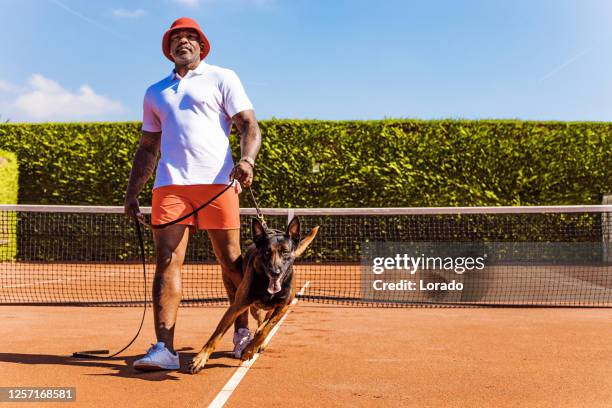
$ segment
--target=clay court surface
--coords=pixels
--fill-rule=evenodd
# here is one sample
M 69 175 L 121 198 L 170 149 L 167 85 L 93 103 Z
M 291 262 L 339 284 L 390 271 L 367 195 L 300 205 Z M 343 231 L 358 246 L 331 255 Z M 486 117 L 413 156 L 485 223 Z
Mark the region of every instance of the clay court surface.
M 300 406 L 524 407 L 612 407 L 612 309 L 526 308 L 411 308 L 401 309 L 334 307 L 299 301 L 272 339 L 268 349 L 254 363 L 226 402 L 228 407 Z M 122 355 L 109 361 L 82 360 L 69 357 L 74 351 L 123 347 L 135 332 L 141 315 L 140 308 L 4 306 L 0 309 L 2 347 L 0 358 L 1 386 L 30 387 L 76 387 L 76 402 L 46 404 L 50 406 L 109 407 L 188 407 L 208 406 L 241 364 L 227 354 L 231 347 L 231 336 L 226 334 L 217 353 L 204 370 L 195 376 L 179 371 L 140 373 L 131 370 L 130 363 L 145 351 L 154 339 L 151 313 L 147 317 L 143 332 L 135 344 Z M 222 307 L 180 308 L 175 345 L 180 352 L 182 367 L 205 342 L 224 311 Z M 45 405 L 0 403 L 1 407 Z

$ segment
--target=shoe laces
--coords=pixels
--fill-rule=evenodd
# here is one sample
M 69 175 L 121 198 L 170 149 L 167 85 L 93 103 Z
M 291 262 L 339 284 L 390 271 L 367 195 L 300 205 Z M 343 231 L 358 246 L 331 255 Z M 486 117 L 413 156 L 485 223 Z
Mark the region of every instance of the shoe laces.
M 249 342 L 251 339 L 251 335 L 250 331 L 241 329 L 237 333 L 236 331 L 235 341 L 237 338 L 238 342 L 234 345 L 242 345 L 246 342 Z
M 147 350 L 147 354 L 151 353 L 153 351 L 160 351 L 163 349 L 160 347 L 156 347 L 157 345 L 157 343 L 153 344 L 154 343 L 151 343 L 151 347 Z

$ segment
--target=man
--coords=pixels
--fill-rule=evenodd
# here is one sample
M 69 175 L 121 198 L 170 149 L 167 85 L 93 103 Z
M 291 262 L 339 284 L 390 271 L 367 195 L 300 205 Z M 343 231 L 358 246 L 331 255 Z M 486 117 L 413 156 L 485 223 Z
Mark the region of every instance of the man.
M 153 190 L 151 223 L 156 224 L 166 223 L 187 214 L 217 194 L 233 180 L 248 188 L 252 183 L 256 156 L 261 144 L 261 137 L 251 102 L 247 96 L 238 77 L 233 71 L 208 64 L 203 61 L 210 50 L 210 44 L 196 21 L 188 18 L 179 18 L 163 36 L 162 48 L 164 55 L 176 65 L 169 76 L 149 87 L 145 93 L 142 134 L 134 159 L 125 198 L 125 213 L 131 216 L 142 217 L 137 197 L 153 172 L 157 158 L 160 153 Z M 144 357 L 134 362 L 134 367 L 140 370 L 179 369 L 179 359 L 173 343 L 177 312 L 181 297 L 181 281 L 180 272 L 190 234 L 199 229 L 207 230 L 216 257 L 222 269 L 223 282 L 231 302 L 242 278 L 242 265 L 239 235 L 240 223 L 238 197 L 239 184 L 228 190 L 195 215 L 184 221 L 166 228 L 153 230 L 156 253 L 156 268 L 153 285 L 154 320 L 157 343 L 150 348 Z M 251 338 L 248 328 L 248 315 L 246 311 L 235 323 L 234 344 L 234 356 L 239 357 Z M 241 158 L 237 165 L 233 164 L 228 138 L 232 123 L 236 124 L 240 137 Z

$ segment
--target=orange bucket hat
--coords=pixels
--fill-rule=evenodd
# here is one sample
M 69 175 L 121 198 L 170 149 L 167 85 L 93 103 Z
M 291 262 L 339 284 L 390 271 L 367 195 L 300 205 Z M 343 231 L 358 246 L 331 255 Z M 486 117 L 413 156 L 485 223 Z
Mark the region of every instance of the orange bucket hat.
M 204 46 L 200 53 L 200 59 L 203 60 L 210 51 L 210 45 L 206 37 L 195 20 L 187 17 L 181 17 L 173 22 L 171 26 L 165 33 L 163 37 L 162 44 L 162 49 L 165 56 L 169 59 L 174 62 L 174 61 L 170 53 L 170 36 L 173 31 L 180 29 L 185 29 L 189 28 L 197 31 L 201 39 L 204 44 Z

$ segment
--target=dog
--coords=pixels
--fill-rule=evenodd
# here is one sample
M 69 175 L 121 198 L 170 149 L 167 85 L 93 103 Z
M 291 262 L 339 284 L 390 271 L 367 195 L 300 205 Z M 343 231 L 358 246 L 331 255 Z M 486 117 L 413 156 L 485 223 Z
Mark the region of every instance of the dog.
M 243 257 L 243 278 L 237 290 L 234 300 L 225 313 L 211 337 L 199 352 L 188 365 L 188 372 L 194 374 L 203 369 L 208 359 L 216 348 L 218 342 L 239 316 L 249 308 L 258 325 L 257 329 L 252 340 L 242 353 L 241 358 L 244 361 L 251 359 L 256 352 L 262 352 L 265 346 L 264 342 L 269 333 L 287 311 L 296 293 L 293 261 L 300 256 L 310 244 L 317 234 L 319 227 L 314 227 L 304 239 L 300 241 L 300 225 L 298 217 L 294 217 L 284 231 L 266 229 L 258 219 L 253 219 L 252 224 L 253 244 L 249 246 Z

